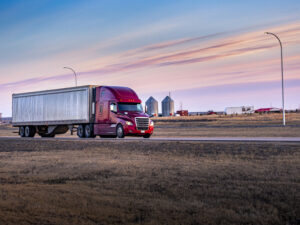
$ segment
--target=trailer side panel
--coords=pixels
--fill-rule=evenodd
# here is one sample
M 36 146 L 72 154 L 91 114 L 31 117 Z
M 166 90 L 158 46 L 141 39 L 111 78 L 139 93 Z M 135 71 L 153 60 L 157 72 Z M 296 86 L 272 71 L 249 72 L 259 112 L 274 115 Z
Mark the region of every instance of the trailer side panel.
M 92 92 L 92 86 L 84 86 L 82 87 L 70 88 L 55 90 L 18 94 L 13 95 L 13 116 L 12 121 L 14 126 L 21 125 L 35 125 L 66 124 L 89 123 L 91 118 Z

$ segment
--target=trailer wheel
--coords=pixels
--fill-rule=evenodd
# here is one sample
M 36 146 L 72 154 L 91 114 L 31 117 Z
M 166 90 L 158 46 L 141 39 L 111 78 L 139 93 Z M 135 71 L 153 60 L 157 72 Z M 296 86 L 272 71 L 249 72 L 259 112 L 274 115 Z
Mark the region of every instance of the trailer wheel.
M 84 126 L 83 125 L 79 125 L 77 129 L 77 136 L 80 138 L 84 138 L 85 137 L 85 133 Z
M 120 138 L 124 138 L 125 134 L 124 136 L 124 130 L 122 125 L 120 124 L 119 123 L 116 129 L 117 137 Z
M 21 137 L 25 137 L 25 128 L 23 127 L 19 127 L 19 134 Z
M 86 125 L 85 126 L 85 130 L 84 131 L 86 139 L 87 138 L 94 138 L 95 137 L 93 129 L 93 125 L 92 124 L 88 124 Z
M 35 128 L 30 126 L 26 126 L 25 129 L 25 137 L 34 137 L 35 133 Z

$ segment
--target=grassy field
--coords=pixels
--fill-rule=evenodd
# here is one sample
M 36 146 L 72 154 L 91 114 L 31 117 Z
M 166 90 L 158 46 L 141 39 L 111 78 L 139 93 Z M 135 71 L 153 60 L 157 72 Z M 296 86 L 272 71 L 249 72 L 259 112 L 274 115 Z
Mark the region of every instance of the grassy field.
M 282 114 L 263 114 L 261 115 L 257 114 L 233 116 L 221 116 L 217 115 L 201 116 L 177 117 L 172 117 L 152 118 L 155 122 L 155 131 L 154 136 L 159 137 L 300 137 L 300 113 L 294 113 L 286 115 L 287 127 L 282 127 Z
M 127 224 L 263 224 L 278 224 L 295 225 L 300 223 L 300 145 L 295 143 L 245 143 L 151 142 L 74 140 L 16 139 L 17 140 L 0 139 L 0 224 Z
M 293 225 L 300 224 L 300 144 L 296 143 L 204 142 L 164 141 L 147 142 L 106 140 L 99 141 L 72 139 L 68 140 L 26 139 L 0 139 L 0 224 L 73 224 L 186 224 L 278 224 Z M 287 137 L 300 136 L 300 114 L 287 114 L 287 127 L 281 127 L 281 115 L 226 116 L 211 116 L 152 118 L 155 122 L 155 137 L 199 137 L 203 136 L 262 137 Z M 17 129 L 7 125 L 0 125 L 0 136 L 17 136 Z

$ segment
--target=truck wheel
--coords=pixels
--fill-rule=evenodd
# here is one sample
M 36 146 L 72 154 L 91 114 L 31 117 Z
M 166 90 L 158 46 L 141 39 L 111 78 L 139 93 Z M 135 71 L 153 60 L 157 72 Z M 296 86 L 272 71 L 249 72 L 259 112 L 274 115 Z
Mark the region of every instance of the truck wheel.
M 25 128 L 23 127 L 19 127 L 19 134 L 21 137 L 25 137 Z
M 88 138 L 94 138 L 95 136 L 93 130 L 93 125 L 91 124 L 87 124 L 89 125 L 85 125 L 85 131 L 84 129 L 85 133 L 85 137 Z
M 79 138 L 84 138 L 85 136 L 85 131 L 83 125 L 79 125 L 77 129 L 77 134 Z
M 117 137 L 120 138 L 124 138 L 125 134 L 124 136 L 124 130 L 122 125 L 120 124 L 119 124 L 116 129 Z
M 150 138 L 151 136 L 151 134 L 146 134 L 142 137 L 145 138 Z

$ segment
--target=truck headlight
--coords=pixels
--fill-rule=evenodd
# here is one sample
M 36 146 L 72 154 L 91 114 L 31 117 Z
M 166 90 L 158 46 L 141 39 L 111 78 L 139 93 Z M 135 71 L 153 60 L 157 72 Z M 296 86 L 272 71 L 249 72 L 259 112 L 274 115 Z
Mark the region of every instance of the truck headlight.
M 131 126 L 133 125 L 133 123 L 129 121 L 126 121 L 126 125 Z
M 151 119 L 150 124 L 150 126 L 154 126 L 154 123 Z

